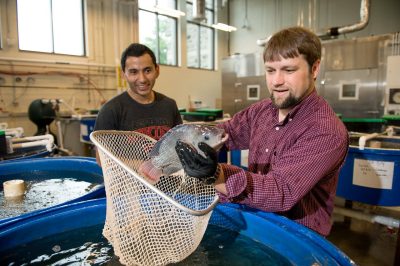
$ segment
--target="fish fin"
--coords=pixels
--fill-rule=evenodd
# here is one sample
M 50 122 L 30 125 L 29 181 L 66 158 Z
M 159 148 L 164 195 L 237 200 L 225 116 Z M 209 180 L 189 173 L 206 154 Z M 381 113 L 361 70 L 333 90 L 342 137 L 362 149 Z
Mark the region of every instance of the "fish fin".
M 148 161 L 145 161 L 139 166 L 138 173 L 143 177 L 150 183 L 154 185 L 155 184 L 161 179 L 159 178 L 163 175 L 162 170 L 153 165 L 153 164 L 151 160 L 146 160 Z
M 174 127 L 165 133 L 155 144 L 149 154 L 149 157 L 154 157 L 159 155 L 160 153 L 161 146 L 162 146 L 164 141 L 168 141 L 168 138 L 173 134 L 178 134 L 177 131 L 179 131 L 182 126 L 183 128 L 184 124 L 181 124 Z

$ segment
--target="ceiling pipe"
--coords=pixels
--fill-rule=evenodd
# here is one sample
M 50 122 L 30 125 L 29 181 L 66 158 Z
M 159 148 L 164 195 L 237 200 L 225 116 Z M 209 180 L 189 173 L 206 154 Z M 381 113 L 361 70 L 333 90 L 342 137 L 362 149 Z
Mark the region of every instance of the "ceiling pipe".
M 321 33 L 317 33 L 317 36 L 322 39 L 328 39 L 333 37 L 337 37 L 338 35 L 361 30 L 366 27 L 369 21 L 369 17 L 370 15 L 369 11 L 370 7 L 370 0 L 361 0 L 360 16 L 360 20 L 359 22 L 355 24 L 338 27 L 332 27 L 326 30 Z M 264 39 L 260 39 L 256 41 L 257 45 L 261 46 L 265 46 L 271 36 L 268 37 Z
M 360 16 L 360 20 L 359 22 L 355 24 L 338 27 L 332 27 L 319 34 L 317 32 L 317 36 L 323 39 L 334 37 L 337 37 L 338 35 L 357 31 L 361 30 L 366 27 L 369 21 L 369 17 L 370 1 L 368 0 L 361 0 Z

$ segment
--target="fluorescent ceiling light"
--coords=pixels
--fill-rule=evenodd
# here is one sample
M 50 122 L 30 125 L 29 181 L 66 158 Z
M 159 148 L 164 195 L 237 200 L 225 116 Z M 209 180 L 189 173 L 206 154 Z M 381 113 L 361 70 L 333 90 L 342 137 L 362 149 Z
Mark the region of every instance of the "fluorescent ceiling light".
M 237 29 L 237 28 L 226 24 L 220 23 L 216 23 L 218 24 L 213 24 L 212 27 L 216 29 L 229 32 L 236 31 Z
M 185 16 L 185 13 L 179 10 L 167 8 L 162 6 L 156 5 L 154 8 L 156 12 L 166 15 L 178 18 L 181 16 Z

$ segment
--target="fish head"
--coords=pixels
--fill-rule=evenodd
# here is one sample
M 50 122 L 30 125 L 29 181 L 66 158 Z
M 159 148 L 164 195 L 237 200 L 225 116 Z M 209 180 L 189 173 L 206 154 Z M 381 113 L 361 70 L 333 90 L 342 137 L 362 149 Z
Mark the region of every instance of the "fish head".
M 203 142 L 215 149 L 218 150 L 226 140 L 225 137 L 225 131 L 221 128 L 219 128 L 215 126 L 199 124 L 194 124 L 190 131 L 192 131 L 187 135 L 191 137 L 187 141 L 187 143 L 191 143 L 194 147 L 198 148 L 198 143 Z
M 200 154 L 205 155 L 203 151 L 197 146 L 202 141 L 217 151 L 222 147 L 223 143 L 227 140 L 228 136 L 223 129 L 214 126 L 202 124 L 183 124 L 176 126 L 167 132 L 160 140 L 156 142 L 149 154 L 152 165 L 164 174 L 169 175 L 183 168 L 175 149 L 175 147 L 178 140 L 190 145 L 200 153 Z

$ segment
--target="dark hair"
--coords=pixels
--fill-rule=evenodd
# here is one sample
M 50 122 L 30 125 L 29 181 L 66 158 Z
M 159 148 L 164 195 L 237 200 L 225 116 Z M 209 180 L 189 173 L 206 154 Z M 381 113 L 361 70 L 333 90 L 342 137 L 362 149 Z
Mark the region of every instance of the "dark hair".
M 126 60 L 128 56 L 139 57 L 145 55 L 143 54 L 148 54 L 151 58 L 154 65 L 157 66 L 156 58 L 152 50 L 146 46 L 142 44 L 138 43 L 132 43 L 125 49 L 121 56 L 121 65 L 122 71 L 125 71 Z
M 265 46 L 263 57 L 265 62 L 272 61 L 279 61 L 281 56 L 286 59 L 298 57 L 300 54 L 304 55 L 307 62 L 310 67 L 310 69 L 317 60 L 321 58 L 321 41 L 314 33 L 307 29 L 302 27 L 291 27 L 282 30 L 274 34 L 269 40 Z

